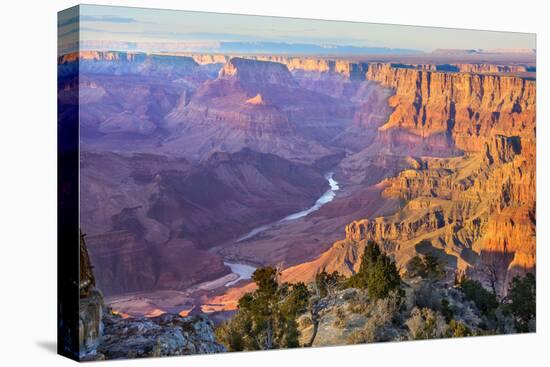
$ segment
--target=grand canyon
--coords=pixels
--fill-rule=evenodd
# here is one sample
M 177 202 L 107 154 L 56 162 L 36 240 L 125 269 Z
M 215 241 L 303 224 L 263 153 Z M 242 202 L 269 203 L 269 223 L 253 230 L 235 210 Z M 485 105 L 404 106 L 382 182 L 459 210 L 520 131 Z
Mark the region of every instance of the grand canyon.
M 244 312 L 246 299 L 261 294 L 260 270 L 275 269 L 277 284 L 295 289 L 301 284 L 318 297 L 293 313 L 300 347 L 409 339 L 419 322 L 432 320 L 447 332 L 431 333 L 424 338 L 532 331 L 533 319 L 527 327 L 502 310 L 525 279 L 536 272 L 536 75 L 534 51 L 437 50 L 429 53 L 388 53 L 341 55 L 301 54 L 109 51 L 92 49 L 66 53 L 58 57 L 59 103 L 65 113 L 78 113 L 80 133 L 80 223 L 83 243 L 106 316 L 84 317 L 92 326 L 102 321 L 109 335 L 103 338 L 83 332 L 84 355 L 119 358 L 136 342 L 122 332 L 141 322 L 158 339 L 158 327 L 177 328 L 179 318 L 212 334 L 185 351 L 158 348 L 134 356 L 219 352 L 293 346 L 282 342 L 235 343 L 227 336 Z M 357 283 L 373 243 L 401 278 L 401 296 L 375 297 Z M 465 284 L 478 287 L 498 302 L 489 315 Z M 391 309 L 396 297 L 404 300 L 388 320 L 377 322 L 376 308 Z M 436 264 L 437 280 L 418 270 L 431 262 Z M 321 277 L 335 280 L 324 287 L 319 286 Z M 128 341 L 117 349 L 116 340 Z

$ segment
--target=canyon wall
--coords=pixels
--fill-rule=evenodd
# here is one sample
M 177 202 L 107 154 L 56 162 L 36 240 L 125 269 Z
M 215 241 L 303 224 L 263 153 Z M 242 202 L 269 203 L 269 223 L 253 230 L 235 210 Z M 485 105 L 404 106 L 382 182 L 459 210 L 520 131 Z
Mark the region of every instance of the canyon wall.
M 534 139 L 534 127 L 536 99 L 536 81 L 514 76 L 438 72 L 406 68 L 394 67 L 390 64 L 369 64 L 367 79 L 377 81 L 383 86 L 393 88 L 396 92 L 389 100 L 389 104 L 394 110 L 387 122 L 378 129 L 383 133 L 399 129 L 415 135 L 421 140 L 436 135 L 443 135 L 449 137 L 449 143 L 464 151 L 471 152 L 479 151 L 483 147 L 486 137 L 498 134 L 511 136 L 516 135 Z
M 349 275 L 357 270 L 361 253 L 367 241 L 374 240 L 395 258 L 402 271 L 406 271 L 408 262 L 416 255 L 430 253 L 437 256 L 450 267 L 489 283 L 494 281 L 499 292 L 504 294 L 513 276 L 535 271 L 536 263 L 535 212 L 536 200 L 535 117 L 536 85 L 534 80 L 508 76 L 432 71 L 381 64 L 371 64 L 366 77 L 394 90 L 394 95 L 388 100 L 393 110 L 387 122 L 379 128 L 379 138 L 400 136 L 394 132 L 404 131 L 415 136 L 421 141 L 433 136 L 442 136 L 448 143 L 447 149 L 456 149 L 456 157 L 424 157 L 408 158 L 409 168 L 379 183 L 385 197 L 397 199 L 401 202 L 401 209 L 389 216 L 356 220 L 346 226 L 344 238 L 316 260 L 287 269 L 283 273 L 283 279 L 291 281 L 310 280 L 320 270 L 335 271 Z M 400 140 L 392 140 L 391 144 L 400 145 Z
M 256 56 L 246 55 L 242 55 L 241 57 L 254 60 L 273 62 L 283 64 L 291 71 L 299 71 L 321 73 L 334 73 L 342 75 L 350 79 L 357 80 L 364 80 L 368 66 L 368 62 L 360 62 L 343 59 L 335 59 L 316 57 L 296 57 L 269 55 Z M 214 63 L 224 64 L 228 62 L 232 57 L 220 54 L 211 55 L 207 54 L 190 54 L 188 56 L 193 58 L 197 63 L 202 65 L 207 64 L 216 64 Z
M 433 254 L 449 267 L 486 282 L 495 281 L 498 292 L 505 294 L 508 284 L 514 276 L 535 271 L 536 264 L 535 175 L 534 145 L 523 144 L 520 151 L 515 144 L 520 140 L 516 137 L 495 136 L 486 143 L 482 152 L 451 158 L 418 158 L 418 165 L 403 171 L 395 177 L 384 180 L 378 185 L 384 188 L 383 196 L 397 199 L 402 203 L 401 208 L 393 215 L 355 220 L 346 226 L 344 239 L 335 243 L 332 248 L 313 261 L 286 269 L 282 274 L 285 281 L 311 281 L 319 270 L 336 271 L 348 276 L 357 271 L 364 246 L 371 239 L 380 244 L 386 252 L 392 255 L 402 270 L 406 271 L 409 261 L 416 255 Z
M 526 65 L 504 65 L 484 63 L 460 63 L 456 64 L 392 64 L 398 66 L 413 68 L 424 70 L 448 72 L 452 72 L 475 73 L 479 74 L 484 73 L 526 73 L 531 72 L 535 69 Z
M 117 51 L 83 51 L 66 54 L 58 57 L 58 72 L 62 75 L 66 74 L 65 70 L 74 66 L 77 61 L 79 62 L 79 73 L 88 73 L 118 75 L 137 75 L 142 76 L 161 75 L 165 77 L 173 77 L 182 76 L 200 69 L 199 65 L 192 57 L 188 57 L 172 55 L 163 55 Z
M 374 62 L 366 60 L 341 58 L 287 56 L 277 55 L 262 55 L 258 56 L 250 55 L 241 55 L 240 57 L 263 61 L 268 61 L 280 63 L 286 65 L 290 71 L 298 71 L 322 73 L 326 73 L 331 72 L 339 74 L 358 80 L 365 80 L 367 72 L 369 68 L 369 64 L 377 64 Z M 388 65 L 395 67 L 434 71 L 485 74 L 520 73 L 531 73 L 535 71 L 535 67 L 528 64 L 507 64 L 476 62 L 448 63 L 404 63 L 388 62 Z M 194 59 L 197 63 L 202 65 L 215 64 L 224 64 L 229 61 L 232 56 L 221 54 L 182 54 Z

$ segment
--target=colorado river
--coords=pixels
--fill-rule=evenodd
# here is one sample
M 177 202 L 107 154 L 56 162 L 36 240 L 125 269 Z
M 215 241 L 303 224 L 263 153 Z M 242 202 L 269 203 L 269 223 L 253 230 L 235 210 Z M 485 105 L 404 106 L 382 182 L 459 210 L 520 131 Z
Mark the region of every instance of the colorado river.
M 331 172 L 325 176 L 331 188 L 323 194 L 315 203 L 313 206 L 308 209 L 289 215 L 281 220 L 280 222 L 294 220 L 299 218 L 304 217 L 319 209 L 324 205 L 332 201 L 336 194 L 335 192 L 339 190 L 339 185 L 337 181 L 333 179 L 333 173 Z
M 224 262 L 224 265 L 229 266 L 231 269 L 232 273 L 237 274 L 239 277 L 236 279 L 225 284 L 225 286 L 230 286 L 234 284 L 243 279 L 251 279 L 252 275 L 256 269 L 255 267 L 243 264 Z
M 330 188 L 322 196 L 318 198 L 314 205 L 307 209 L 291 214 L 276 222 L 258 227 L 252 230 L 248 233 L 237 240 L 236 243 L 244 241 L 252 238 L 268 229 L 273 225 L 295 220 L 306 216 L 320 209 L 324 205 L 332 201 L 336 197 L 336 192 L 340 189 L 339 184 L 333 177 L 334 172 L 330 172 L 325 175 L 325 179 L 328 181 Z M 225 262 L 224 264 L 230 267 L 232 272 L 240 277 L 227 283 L 226 286 L 230 286 L 242 279 L 250 279 L 253 273 L 256 268 L 249 265 Z
M 307 209 L 291 214 L 280 220 L 276 222 L 258 227 L 252 230 L 247 234 L 237 239 L 236 243 L 244 241 L 254 237 L 258 234 L 268 229 L 273 225 L 282 222 L 295 220 L 306 216 L 320 209 L 324 205 L 332 201 L 336 195 L 336 191 L 340 190 L 339 183 L 333 178 L 334 172 L 330 172 L 325 175 L 325 179 L 328 181 L 330 188 L 315 202 L 313 206 Z

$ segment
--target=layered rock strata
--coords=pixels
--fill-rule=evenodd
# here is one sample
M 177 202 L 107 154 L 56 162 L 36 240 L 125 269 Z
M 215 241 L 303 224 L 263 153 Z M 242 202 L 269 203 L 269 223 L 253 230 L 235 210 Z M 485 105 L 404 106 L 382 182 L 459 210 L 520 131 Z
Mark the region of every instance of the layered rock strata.
M 387 122 L 379 128 L 379 132 L 390 134 L 400 131 L 404 131 L 416 137 L 419 143 L 434 136 L 442 136 L 447 138 L 447 145 L 468 152 L 480 151 L 484 145 L 486 137 L 499 134 L 509 136 L 519 135 L 533 140 L 536 102 L 536 84 L 534 80 L 511 76 L 484 75 L 465 73 L 449 73 L 394 67 L 389 64 L 370 64 L 366 79 L 377 81 L 383 86 L 395 89 L 395 94 L 389 99 L 389 103 L 394 109 Z M 398 140 L 389 143 L 397 144 Z
M 349 275 L 356 272 L 365 243 L 369 240 L 378 241 L 388 253 L 393 255 L 401 268 L 405 269 L 408 262 L 414 255 L 431 253 L 437 256 L 451 268 L 466 272 L 488 283 L 496 283 L 498 291 L 504 294 L 513 276 L 535 271 L 535 202 L 535 81 L 517 77 L 436 72 L 392 66 L 388 64 L 373 64 L 366 77 L 396 91 L 389 101 L 394 109 L 387 122 L 379 128 L 380 134 L 404 131 L 417 137 L 419 142 L 438 134 L 448 142 L 447 149 L 457 149 L 457 157 L 412 157 L 408 159 L 409 168 L 381 182 L 384 196 L 401 200 L 401 209 L 391 216 L 357 220 L 346 226 L 344 240 L 336 242 L 333 247 L 314 261 L 286 269 L 282 278 L 289 280 L 311 280 L 319 270 L 336 271 Z

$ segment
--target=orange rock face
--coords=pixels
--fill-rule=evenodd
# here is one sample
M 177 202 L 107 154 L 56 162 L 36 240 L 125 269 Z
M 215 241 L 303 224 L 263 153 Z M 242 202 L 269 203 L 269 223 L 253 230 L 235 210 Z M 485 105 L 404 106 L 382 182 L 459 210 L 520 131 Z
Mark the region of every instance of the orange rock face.
M 359 219 L 347 225 L 345 239 L 336 243 L 316 260 L 287 269 L 283 274 L 283 279 L 291 281 L 312 280 L 316 273 L 323 270 L 339 272 L 348 275 L 357 270 L 360 257 L 367 240 L 375 240 L 394 256 L 399 266 L 405 270 L 409 259 L 418 254 L 432 253 L 449 265 L 489 283 L 488 274 L 496 273 L 495 279 L 499 292 L 504 293 L 513 276 L 535 270 L 536 263 L 535 216 L 536 197 L 535 172 L 535 81 L 518 77 L 443 72 L 394 67 L 388 64 L 371 64 L 366 77 L 396 91 L 388 101 L 394 109 L 387 122 L 378 129 L 382 136 L 399 137 L 399 130 L 417 138 L 420 143 L 436 135 L 447 139 L 448 147 L 462 152 L 459 156 L 441 158 L 425 156 L 410 159 L 410 168 L 384 181 L 384 197 L 400 199 L 401 209 L 394 214 L 384 217 Z M 389 142 L 398 145 L 400 141 Z
M 380 131 L 387 131 L 395 129 L 402 129 L 423 139 L 436 135 L 449 135 L 449 143 L 466 152 L 478 151 L 482 148 L 487 136 L 499 134 L 508 136 L 519 135 L 533 138 L 534 134 L 536 84 L 534 80 L 511 76 L 487 75 L 464 73 L 450 73 L 393 67 L 389 64 L 370 64 L 366 79 L 378 81 L 381 85 L 395 89 L 395 95 L 388 100 L 394 110 L 387 123 L 380 127 Z

